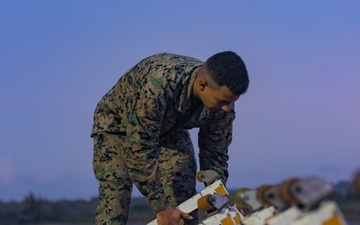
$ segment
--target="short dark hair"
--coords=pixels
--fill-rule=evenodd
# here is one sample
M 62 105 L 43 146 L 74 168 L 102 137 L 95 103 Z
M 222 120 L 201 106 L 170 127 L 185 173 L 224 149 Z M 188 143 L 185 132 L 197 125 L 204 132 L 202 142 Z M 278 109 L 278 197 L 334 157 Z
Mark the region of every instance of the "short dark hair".
M 227 86 L 232 93 L 236 95 L 244 94 L 247 90 L 249 83 L 249 79 L 246 67 L 243 61 L 240 56 L 235 53 L 231 51 L 225 51 L 216 54 L 207 59 L 204 65 L 206 71 L 217 84 L 221 86 Z

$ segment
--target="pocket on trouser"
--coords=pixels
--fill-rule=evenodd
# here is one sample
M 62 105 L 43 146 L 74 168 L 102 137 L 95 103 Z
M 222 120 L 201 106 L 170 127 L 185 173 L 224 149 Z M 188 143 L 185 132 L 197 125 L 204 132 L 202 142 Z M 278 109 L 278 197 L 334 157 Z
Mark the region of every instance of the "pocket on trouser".
M 124 152 L 124 145 L 125 141 L 123 137 L 112 134 L 99 134 L 94 137 L 94 148 L 93 165 L 95 177 L 99 180 L 99 203 L 96 210 L 95 223 L 97 225 L 101 225 L 105 224 L 112 225 L 125 225 L 127 220 L 132 189 L 132 185 L 125 165 Z
M 125 142 L 124 137 L 118 135 L 110 134 L 105 134 L 101 133 L 94 136 L 93 140 L 94 140 L 93 166 L 94 173 L 96 178 L 100 181 L 109 181 L 121 178 L 128 179 L 128 173 L 126 167 L 124 156 L 124 146 Z

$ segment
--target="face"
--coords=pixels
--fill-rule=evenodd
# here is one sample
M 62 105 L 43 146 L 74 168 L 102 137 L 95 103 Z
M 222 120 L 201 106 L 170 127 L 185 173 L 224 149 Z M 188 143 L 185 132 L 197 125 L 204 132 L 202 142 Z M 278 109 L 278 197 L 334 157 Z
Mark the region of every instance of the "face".
M 213 88 L 208 85 L 207 85 L 203 87 L 203 90 L 201 98 L 201 99 L 205 107 L 211 110 L 216 112 L 223 111 L 229 111 L 232 103 L 234 103 L 237 99 L 238 101 L 239 96 L 232 93 L 227 86 L 223 86 L 217 89 Z

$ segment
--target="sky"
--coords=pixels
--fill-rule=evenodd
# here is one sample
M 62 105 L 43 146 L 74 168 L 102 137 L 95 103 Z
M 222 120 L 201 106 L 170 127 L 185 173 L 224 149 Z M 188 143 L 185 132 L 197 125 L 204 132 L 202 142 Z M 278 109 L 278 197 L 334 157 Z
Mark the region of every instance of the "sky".
M 98 101 L 116 82 L 123 73 L 147 56 L 161 52 L 168 52 L 195 57 L 204 61 L 213 54 L 227 50 L 232 50 L 239 54 L 246 63 L 250 79 L 249 89 L 236 103 L 237 118 L 234 123 L 233 142 L 229 149 L 229 173 L 228 188 L 256 188 L 265 184 L 276 184 L 293 177 L 319 177 L 333 183 L 349 180 L 360 166 L 360 16 L 360 1 L 317 0 L 311 1 L 259 0 L 235 0 L 221 1 L 209 0 L 187 1 L 133 0 L 129 1 L 93 0 L 66 0 L 58 1 L 36 0 L 1 0 L 0 5 L 0 195 L 2 201 L 21 200 L 30 193 L 38 197 L 52 200 L 61 199 L 89 199 L 97 195 L 97 183 L 92 170 L 92 140 L 90 136 L 94 109 Z M 196 146 L 196 129 L 190 132 Z M 139 196 L 139 192 L 135 189 L 134 196 Z

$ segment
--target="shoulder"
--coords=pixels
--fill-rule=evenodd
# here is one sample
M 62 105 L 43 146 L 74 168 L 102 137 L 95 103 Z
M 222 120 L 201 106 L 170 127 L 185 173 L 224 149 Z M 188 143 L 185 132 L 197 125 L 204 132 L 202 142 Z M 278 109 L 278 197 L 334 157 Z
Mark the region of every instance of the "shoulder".
M 136 65 L 133 70 L 138 76 L 143 78 L 149 80 L 149 82 L 159 82 L 164 83 L 173 82 L 178 83 L 190 76 L 194 70 L 202 64 L 201 60 L 191 57 L 172 53 L 168 53 L 163 53 L 155 54 L 145 58 Z
M 202 61 L 198 59 L 188 56 L 186 56 L 178 54 L 163 52 L 164 53 L 160 53 L 149 56 L 143 59 L 140 63 L 160 63 L 165 66 L 166 64 L 170 65 L 183 64 L 202 63 Z

